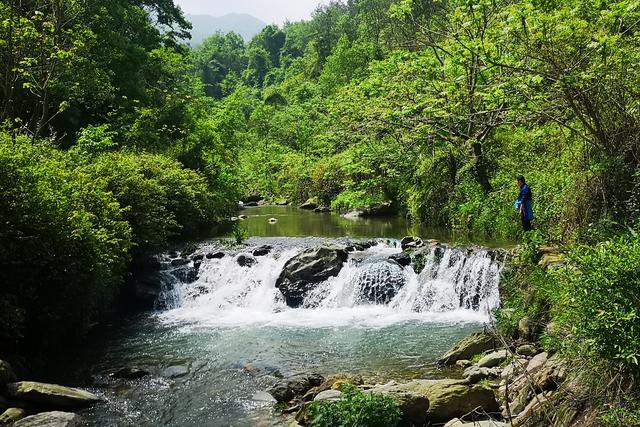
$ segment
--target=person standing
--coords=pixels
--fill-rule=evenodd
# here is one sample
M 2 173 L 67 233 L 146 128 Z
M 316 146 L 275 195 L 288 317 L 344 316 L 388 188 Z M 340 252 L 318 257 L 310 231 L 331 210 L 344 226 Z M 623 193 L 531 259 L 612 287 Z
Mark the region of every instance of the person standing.
M 525 176 L 519 175 L 517 178 L 517 183 L 520 189 L 518 197 L 515 203 L 516 209 L 520 216 L 523 230 L 526 232 L 532 230 L 531 222 L 534 218 L 533 207 L 532 192 L 528 184 L 526 184 Z

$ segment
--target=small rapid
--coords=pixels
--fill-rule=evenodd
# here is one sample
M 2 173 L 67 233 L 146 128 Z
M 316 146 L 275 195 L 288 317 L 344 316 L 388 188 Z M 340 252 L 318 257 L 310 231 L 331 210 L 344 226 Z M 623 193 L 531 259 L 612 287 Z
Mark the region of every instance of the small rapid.
M 306 294 L 300 307 L 294 308 L 288 306 L 276 283 L 287 262 L 310 246 L 304 239 L 278 239 L 268 253 L 255 256 L 251 253 L 264 246 L 264 240 L 256 239 L 240 251 L 226 250 L 213 257 L 213 248 L 205 246 L 198 249 L 189 264 L 172 270 L 170 257 L 165 257 L 163 274 L 173 274 L 175 283 L 165 285 L 161 298 L 164 309 L 158 315 L 161 321 L 171 324 L 179 323 L 187 327 L 231 326 L 238 325 L 316 327 L 360 326 L 377 328 L 408 321 L 448 323 L 467 322 L 481 323 L 488 321 L 491 310 L 499 305 L 499 281 L 503 255 L 499 250 L 480 248 L 460 248 L 434 244 L 421 248 L 412 255 L 411 264 L 403 266 L 392 257 L 402 253 L 398 240 L 379 240 L 363 250 L 353 250 L 337 275 L 317 284 Z M 342 244 L 331 241 L 332 246 Z

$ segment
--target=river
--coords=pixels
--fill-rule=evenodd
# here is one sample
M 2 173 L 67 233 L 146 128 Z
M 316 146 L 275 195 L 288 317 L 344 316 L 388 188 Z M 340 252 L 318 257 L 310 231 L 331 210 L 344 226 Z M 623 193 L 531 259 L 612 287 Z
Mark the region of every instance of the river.
M 447 233 L 417 228 L 401 218 L 347 219 L 334 214 L 319 214 L 286 207 L 262 207 L 243 210 L 247 218 L 241 222 L 251 237 L 243 248 L 227 248 L 219 238 L 200 242 L 196 254 L 211 254 L 224 249 L 225 258 L 204 258 L 196 276 L 185 280 L 184 267 L 170 264 L 179 254 L 163 254 L 163 275 L 173 283 L 164 294 L 160 310 L 131 316 L 94 328 L 85 345 L 62 362 L 52 377 L 63 383 L 87 387 L 105 400 L 82 413 L 96 426 L 258 426 L 282 425 L 283 421 L 274 411 L 264 392 L 278 377 L 313 371 L 325 375 L 343 372 L 360 373 L 370 383 L 407 378 L 436 378 L 447 374 L 434 365 L 435 359 L 462 337 L 487 325 L 490 310 L 497 306 L 500 263 L 491 251 L 445 248 L 428 260 L 423 271 L 417 275 L 411 267 L 390 266 L 386 258 L 401 251 L 397 238 L 410 234 L 450 241 Z M 352 253 L 339 274 L 312 291 L 300 308 L 288 308 L 274 284 L 287 260 L 304 250 L 324 243 L 343 244 L 350 238 L 375 238 L 375 246 Z M 393 277 L 400 285 L 389 304 L 373 304 L 363 296 L 362 288 Z M 120 368 L 135 366 L 151 372 L 138 380 L 115 379 L 108 375 Z M 241 267 L 236 257 L 265 245 L 272 247 L 267 255 L 255 257 L 255 265 Z

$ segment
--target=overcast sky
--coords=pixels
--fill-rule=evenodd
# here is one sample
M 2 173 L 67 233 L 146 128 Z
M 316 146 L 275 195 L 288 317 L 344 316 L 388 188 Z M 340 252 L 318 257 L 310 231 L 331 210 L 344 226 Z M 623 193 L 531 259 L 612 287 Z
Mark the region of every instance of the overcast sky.
M 315 8 L 319 4 L 327 2 L 327 0 L 174 0 L 182 9 L 185 13 L 192 14 L 206 14 L 215 16 L 219 16 L 231 13 L 248 13 L 268 23 L 274 23 L 281 24 L 287 20 L 291 21 L 295 21 L 303 19 L 308 19 Z

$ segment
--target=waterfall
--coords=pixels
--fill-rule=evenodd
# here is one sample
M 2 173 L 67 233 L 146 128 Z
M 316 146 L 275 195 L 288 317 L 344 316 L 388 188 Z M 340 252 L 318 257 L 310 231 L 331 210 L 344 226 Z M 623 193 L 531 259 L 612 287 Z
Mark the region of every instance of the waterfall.
M 386 323 L 412 319 L 437 321 L 451 319 L 482 321 L 487 319 L 491 310 L 499 305 L 499 283 L 502 260 L 499 251 L 480 248 L 454 248 L 438 244 L 420 250 L 420 261 L 404 267 L 388 258 L 401 252 L 397 241 L 382 240 L 364 251 L 352 252 L 338 275 L 318 284 L 306 295 L 300 308 L 289 308 L 275 284 L 287 261 L 305 249 L 292 238 L 289 243 L 276 248 L 266 255 L 253 257 L 249 254 L 256 248 L 249 247 L 242 253 L 227 252 L 224 257 L 198 260 L 199 267 L 195 276 L 185 281 L 185 273 L 175 274 L 176 285 L 163 291 L 163 304 L 169 309 L 158 314 L 162 320 L 173 322 L 179 321 L 197 325 L 272 324 L 298 325 L 308 324 L 329 326 L 364 323 Z M 243 263 L 248 258 L 248 265 L 240 266 L 239 260 Z M 416 264 L 423 264 L 421 271 Z

